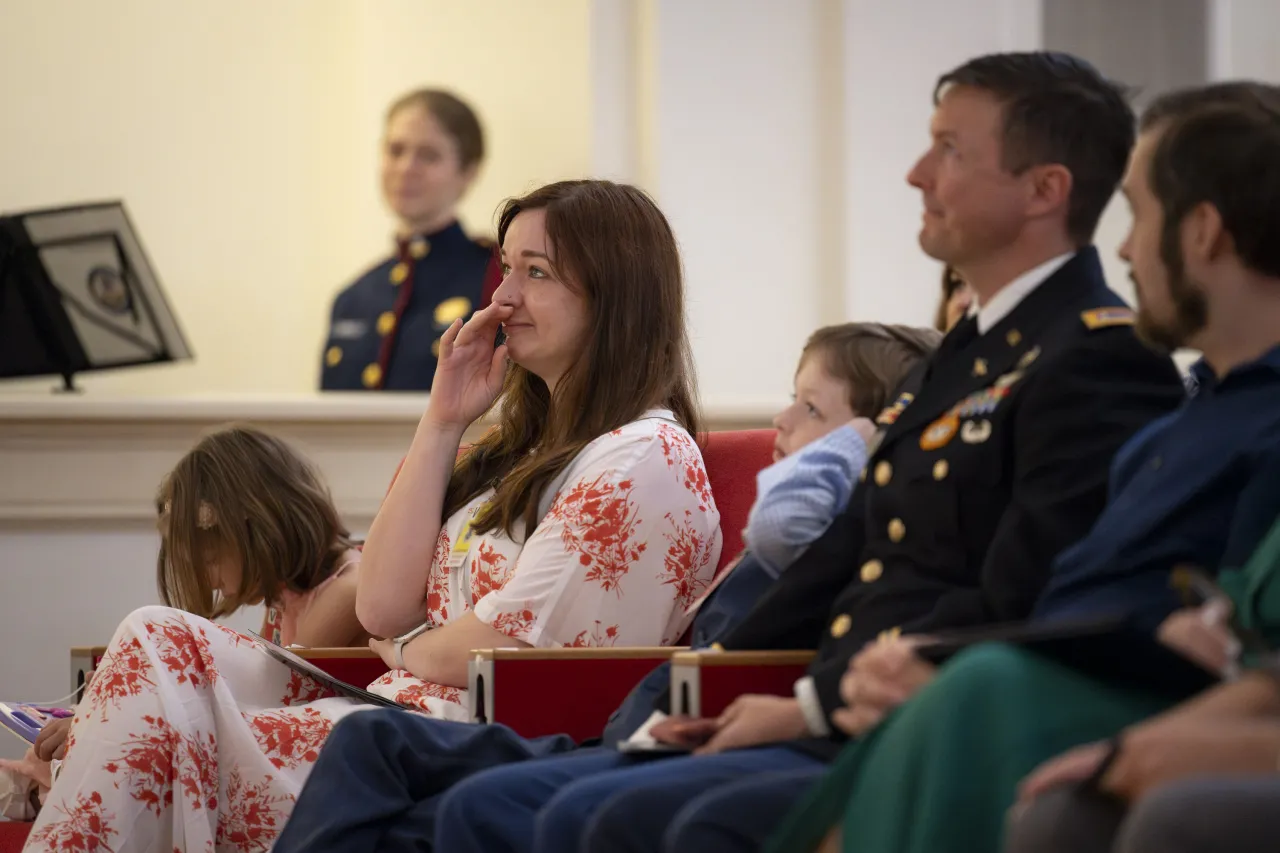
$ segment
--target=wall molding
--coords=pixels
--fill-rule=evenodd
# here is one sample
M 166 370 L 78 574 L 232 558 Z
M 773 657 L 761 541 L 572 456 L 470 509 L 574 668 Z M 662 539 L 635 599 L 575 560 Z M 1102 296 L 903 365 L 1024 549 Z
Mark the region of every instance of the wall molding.
M 391 477 L 410 444 L 426 400 L 425 395 L 314 395 L 293 397 L 91 398 L 14 397 L 0 399 L 0 527 L 25 529 L 32 524 L 43 526 L 153 522 L 155 491 L 162 477 L 203 433 L 231 421 L 250 422 L 292 440 L 320 467 L 349 526 L 365 530 L 377 511 Z M 777 406 L 773 401 L 723 401 L 707 408 L 709 429 L 765 428 Z

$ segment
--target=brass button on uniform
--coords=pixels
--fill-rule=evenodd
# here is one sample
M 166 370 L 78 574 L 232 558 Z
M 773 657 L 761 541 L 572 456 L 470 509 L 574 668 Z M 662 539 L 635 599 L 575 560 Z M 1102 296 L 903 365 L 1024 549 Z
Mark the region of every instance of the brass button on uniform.
M 830 627 L 830 632 L 833 638 L 839 639 L 846 635 L 852 626 L 852 618 L 847 614 L 839 614 L 833 621 Z
M 895 518 L 889 522 L 887 530 L 890 540 L 895 543 L 899 543 L 904 539 L 906 532 L 905 524 L 901 519 Z
M 949 474 L 949 463 L 945 460 L 939 460 L 934 464 L 932 473 L 935 480 L 938 481 L 944 480 Z
M 330 346 L 325 353 L 325 361 L 327 366 L 332 367 L 336 366 L 341 362 L 343 355 L 342 349 L 337 346 Z
M 390 276 L 390 280 L 394 285 L 398 285 L 402 283 L 407 279 L 409 272 L 409 268 L 407 264 L 399 262 L 391 269 Z
M 879 579 L 883 573 L 883 565 L 881 561 L 873 559 L 863 564 L 860 570 L 860 578 L 865 583 L 871 583 Z
M 974 361 L 972 372 L 974 376 L 979 377 L 987 375 L 988 371 L 988 366 L 986 360 L 981 358 L 979 358 Z
M 412 240 L 409 245 L 409 253 L 415 259 L 422 259 L 430 252 L 430 243 L 424 238 L 419 237 Z
M 465 318 L 472 311 L 472 303 L 465 297 L 452 297 L 440 302 L 435 308 L 433 314 L 434 321 L 439 329 L 446 329 L 457 320 Z
M 384 336 L 389 335 L 394 329 L 396 325 L 396 314 L 392 311 L 386 311 L 379 316 L 377 322 L 377 330 L 379 335 Z
M 366 366 L 362 373 L 362 382 L 365 387 L 372 389 L 379 386 L 382 378 L 382 371 L 380 367 L 377 363 L 373 363 Z
M 1022 341 L 1022 335 L 1018 330 L 1014 329 L 1009 331 L 1006 336 L 1007 343 L 1011 347 L 1015 347 Z
M 892 478 L 893 469 L 891 464 L 887 461 L 880 461 L 875 468 L 875 480 L 876 484 L 882 487 L 888 485 Z

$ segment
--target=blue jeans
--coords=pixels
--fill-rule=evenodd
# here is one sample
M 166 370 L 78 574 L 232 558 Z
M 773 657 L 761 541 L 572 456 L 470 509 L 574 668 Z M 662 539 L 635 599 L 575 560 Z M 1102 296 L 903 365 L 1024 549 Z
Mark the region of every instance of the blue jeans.
M 391 709 L 359 711 L 341 720 L 331 733 L 285 827 L 273 848 L 276 853 L 343 851 L 430 851 L 438 799 L 449 787 L 483 769 L 574 750 L 577 745 L 563 734 L 526 741 L 504 726 L 451 722 Z
M 527 851 L 538 853 L 583 853 L 587 851 L 750 850 L 762 843 L 808 786 L 827 767 L 822 761 L 781 745 L 701 757 L 634 757 L 607 750 L 591 750 L 479 772 L 451 789 L 440 801 L 435 829 L 435 849 L 452 853 Z M 710 839 L 714 847 L 694 846 Z

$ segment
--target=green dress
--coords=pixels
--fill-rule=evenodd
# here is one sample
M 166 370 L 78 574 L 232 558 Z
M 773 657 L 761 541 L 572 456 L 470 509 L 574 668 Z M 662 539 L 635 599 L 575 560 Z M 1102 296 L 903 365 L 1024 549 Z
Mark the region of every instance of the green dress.
M 1009 645 L 986 644 L 965 651 L 942 668 L 937 678 L 866 737 L 846 748 L 824 779 L 790 815 L 765 848 L 770 853 L 806 853 L 813 850 L 834 826 L 841 824 L 845 853 L 995 853 L 1001 850 L 1007 809 L 1014 803 L 1017 784 L 1039 764 L 1075 746 L 1114 736 L 1126 727 L 1168 708 L 1171 700 L 1134 690 L 1115 689 L 1049 660 Z M 1280 567 L 1280 524 L 1278 520 L 1243 569 L 1223 572 L 1219 581 L 1236 603 L 1239 624 L 1274 642 L 1280 632 L 1280 583 L 1272 582 Z

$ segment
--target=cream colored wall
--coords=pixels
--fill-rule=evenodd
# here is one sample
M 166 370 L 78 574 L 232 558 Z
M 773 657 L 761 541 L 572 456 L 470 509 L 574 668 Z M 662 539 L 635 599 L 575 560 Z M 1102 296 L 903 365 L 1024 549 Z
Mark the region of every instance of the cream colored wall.
M 90 0 L 5 0 L 0 16 L 0 79 L 6 81 L 0 118 L 0 211 L 115 197 L 125 199 L 198 357 L 194 364 L 124 371 L 85 378 L 86 388 L 121 393 L 304 391 L 314 387 L 329 303 L 337 290 L 387 249 L 390 224 L 377 196 L 376 155 L 383 110 L 391 98 L 410 87 L 448 85 L 475 105 L 486 126 L 491 155 L 461 214 L 472 233 L 488 233 L 500 199 L 546 180 L 584 175 L 590 167 L 588 0 L 486 0 L 484 7 L 452 0 L 222 0 L 198 3 L 135 0 L 106 4 Z M 7 391 L 50 384 L 38 380 L 2 388 Z

